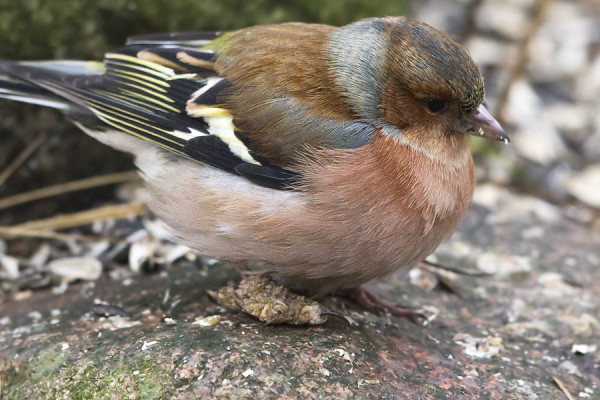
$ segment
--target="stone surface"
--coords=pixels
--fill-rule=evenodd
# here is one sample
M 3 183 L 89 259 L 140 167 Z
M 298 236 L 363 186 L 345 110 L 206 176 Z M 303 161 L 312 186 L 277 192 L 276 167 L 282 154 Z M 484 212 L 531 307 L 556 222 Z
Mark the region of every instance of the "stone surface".
M 406 320 L 368 314 L 341 299 L 326 299 L 325 306 L 350 318 L 350 326 L 335 317 L 319 327 L 271 326 L 217 306 L 208 299 L 205 291 L 225 284 L 236 275 L 222 263 L 203 268 L 193 265 L 171 267 L 159 274 L 137 275 L 127 281 L 127 286 L 104 275 L 97 281 L 70 285 L 64 294 L 53 294 L 50 289 L 35 291 L 21 300 L 0 305 L 0 386 L 3 399 L 44 398 L 62 399 L 81 398 L 250 398 L 379 398 L 462 399 L 481 398 L 528 399 L 565 399 L 553 378 L 558 378 L 572 395 L 588 394 L 591 399 L 600 397 L 599 317 L 600 297 L 595 284 L 600 278 L 600 232 L 575 224 L 562 215 L 550 219 L 532 212 L 529 218 L 493 218 L 514 200 L 505 193 L 486 208 L 475 204 L 454 236 L 436 255 L 437 261 L 452 267 L 476 270 L 482 254 L 498 254 L 527 260 L 531 268 L 479 278 L 432 270 L 439 280 L 437 287 L 428 292 L 410 283 L 405 270 L 370 285 L 381 297 L 417 307 L 431 317 L 428 326 L 418 326 Z M 486 269 L 502 268 L 502 263 Z

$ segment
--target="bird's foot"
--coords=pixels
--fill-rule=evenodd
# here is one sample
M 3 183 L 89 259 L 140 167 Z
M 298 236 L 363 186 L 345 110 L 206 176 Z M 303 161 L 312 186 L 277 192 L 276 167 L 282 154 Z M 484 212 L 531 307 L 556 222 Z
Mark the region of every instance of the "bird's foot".
M 330 314 L 325 308 L 315 301 L 293 293 L 288 289 L 278 284 L 271 278 L 265 275 L 246 277 L 236 286 L 230 285 L 215 291 L 208 291 L 209 295 L 219 304 L 234 310 L 249 314 L 268 324 L 317 325 L 324 323 Z
M 351 289 L 346 289 L 336 292 L 337 295 L 350 299 L 368 310 L 375 313 L 388 312 L 395 317 L 406 318 L 415 323 L 420 324 L 420 322 L 428 320 L 424 314 L 418 312 L 411 308 L 396 304 L 395 305 L 389 304 L 381 300 L 361 285 Z

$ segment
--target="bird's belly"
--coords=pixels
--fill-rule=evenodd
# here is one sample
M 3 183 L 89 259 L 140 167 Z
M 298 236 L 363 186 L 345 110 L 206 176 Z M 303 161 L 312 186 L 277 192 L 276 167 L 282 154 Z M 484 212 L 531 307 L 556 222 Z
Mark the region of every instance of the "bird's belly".
M 173 240 L 191 247 L 203 255 L 224 260 L 253 262 L 282 281 L 288 287 L 323 294 L 339 289 L 355 287 L 372 279 L 384 276 L 399 268 L 411 266 L 431 253 L 455 226 L 449 226 L 445 229 L 430 229 L 429 233 L 423 234 L 424 221 L 414 211 L 404 215 L 394 209 L 374 210 L 369 214 L 356 215 L 353 209 L 344 210 L 344 204 L 314 205 L 300 192 L 273 190 L 259 187 L 239 177 L 208 166 L 185 160 L 175 169 L 167 162 L 157 171 L 156 161 L 150 170 L 139 164 L 147 176 L 148 206 L 169 226 Z M 385 225 L 377 226 L 371 221 L 385 221 Z M 444 224 L 443 219 L 435 224 Z

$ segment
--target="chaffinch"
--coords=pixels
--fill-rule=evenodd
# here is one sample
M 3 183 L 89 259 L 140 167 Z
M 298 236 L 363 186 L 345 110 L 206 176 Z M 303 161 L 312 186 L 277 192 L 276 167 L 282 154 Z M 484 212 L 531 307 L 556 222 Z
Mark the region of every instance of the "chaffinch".
M 222 303 L 248 311 L 264 320 L 283 321 L 281 309 L 255 299 L 276 285 L 309 295 L 322 295 L 342 290 L 370 308 L 386 309 L 399 316 L 406 311 L 380 302 L 360 285 L 386 275 L 399 268 L 411 267 L 431 254 L 442 241 L 448 239 L 468 208 L 474 188 L 473 162 L 466 138 L 471 134 L 508 142 L 508 136 L 484 106 L 484 84 L 480 72 L 468 53 L 448 36 L 423 23 L 402 17 L 371 18 L 338 28 L 325 25 L 294 23 L 252 27 L 228 33 L 199 32 L 147 35 L 130 38 L 124 47 L 106 54 L 104 61 L 0 62 L 0 96 L 62 109 L 84 132 L 117 149 L 133 154 L 146 184 L 148 207 L 167 224 L 172 239 L 211 257 L 237 262 L 247 279 L 240 287 L 215 294 Z M 322 323 L 312 314 L 288 323 Z M 248 282 L 256 282 L 254 289 L 243 289 Z

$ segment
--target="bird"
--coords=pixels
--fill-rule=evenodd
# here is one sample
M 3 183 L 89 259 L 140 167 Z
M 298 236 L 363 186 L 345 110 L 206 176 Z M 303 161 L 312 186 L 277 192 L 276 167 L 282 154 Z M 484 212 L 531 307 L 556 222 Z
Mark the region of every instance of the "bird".
M 249 291 L 242 285 L 227 292 L 246 304 L 239 307 L 263 320 L 277 320 L 282 308 L 265 306 L 266 300 L 249 299 L 271 288 L 312 301 L 333 293 L 344 293 L 367 308 L 406 317 L 406 310 L 378 299 L 363 286 L 367 282 L 416 265 L 450 237 L 470 205 L 474 188 L 474 165 L 468 142 L 469 134 L 507 143 L 510 137 L 486 108 L 483 76 L 468 52 L 448 35 L 424 23 L 402 16 L 367 18 L 341 27 L 320 24 L 290 23 L 256 26 L 229 32 L 186 32 L 131 36 L 123 47 L 106 53 L 103 61 L 0 61 L 0 97 L 59 109 L 87 134 L 116 149 L 132 154 L 145 184 L 145 203 L 166 226 L 170 239 L 206 256 L 232 262 L 242 272 L 243 281 L 257 284 Z M 290 323 L 307 323 L 297 318 Z

